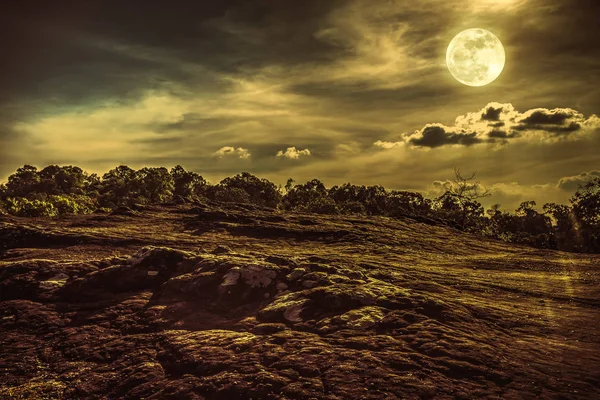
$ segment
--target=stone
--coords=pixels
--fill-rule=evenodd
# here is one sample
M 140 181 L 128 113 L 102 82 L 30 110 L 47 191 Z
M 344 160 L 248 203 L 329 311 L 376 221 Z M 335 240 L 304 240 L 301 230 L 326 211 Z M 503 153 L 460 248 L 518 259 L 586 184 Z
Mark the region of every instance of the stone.
M 300 314 L 303 310 L 304 301 L 300 300 L 292 303 L 289 306 L 284 312 L 284 318 L 291 322 L 301 322 L 302 320 Z
M 300 278 L 306 273 L 306 269 L 304 268 L 294 268 L 286 277 L 288 281 L 292 281 L 296 280 Z
M 221 286 L 232 286 L 237 284 L 239 279 L 241 275 L 241 271 L 240 267 L 233 267 L 224 275 L 223 279 L 223 283 L 222 281 Z
M 313 280 L 306 280 L 302 282 L 302 286 L 306 288 L 313 288 L 317 286 L 318 284 L 319 283 Z
M 224 245 L 218 245 L 212 252 L 212 254 L 218 255 L 221 254 L 227 254 L 232 252 L 232 251 L 228 246 Z
M 241 268 L 241 275 L 247 285 L 251 287 L 260 287 L 265 288 L 270 285 L 277 275 L 275 270 L 273 270 L 261 265 L 248 265 Z

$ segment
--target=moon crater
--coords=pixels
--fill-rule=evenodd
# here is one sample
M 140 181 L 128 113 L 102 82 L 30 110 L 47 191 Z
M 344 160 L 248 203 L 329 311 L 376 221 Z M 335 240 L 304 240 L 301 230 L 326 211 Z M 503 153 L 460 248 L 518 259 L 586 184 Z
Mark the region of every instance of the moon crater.
M 505 62 L 505 53 L 504 48 L 501 42 L 495 35 L 488 31 L 483 29 L 469 29 L 461 32 L 452 39 L 447 49 L 446 56 L 446 63 L 449 70 L 455 79 L 464 84 L 470 86 L 483 86 L 488 84 L 495 80 L 503 70 Z

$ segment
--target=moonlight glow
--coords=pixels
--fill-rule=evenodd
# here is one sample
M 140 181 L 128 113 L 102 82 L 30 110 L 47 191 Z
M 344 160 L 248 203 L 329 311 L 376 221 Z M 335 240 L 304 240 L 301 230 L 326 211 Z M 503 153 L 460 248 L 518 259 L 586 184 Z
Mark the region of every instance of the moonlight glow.
M 460 33 L 454 37 L 447 48 L 446 57 L 447 67 L 456 80 L 466 85 L 473 86 L 483 86 L 489 84 L 499 76 L 503 69 L 505 62 L 505 52 L 502 44 L 498 38 L 490 32 L 483 29 L 468 29 Z

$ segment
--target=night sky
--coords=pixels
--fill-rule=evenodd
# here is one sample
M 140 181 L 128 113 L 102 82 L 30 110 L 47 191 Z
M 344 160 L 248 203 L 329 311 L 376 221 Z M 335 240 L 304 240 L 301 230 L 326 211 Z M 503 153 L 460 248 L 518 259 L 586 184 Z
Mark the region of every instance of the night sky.
M 213 182 L 245 170 L 280 184 L 290 177 L 300 182 L 319 177 L 327 186 L 347 182 L 421 191 L 429 195 L 440 195 L 455 166 L 466 172 L 477 171 L 480 182 L 491 188 L 493 195 L 485 204 L 498 203 L 511 211 L 522 201 L 565 202 L 582 182 L 600 174 L 600 68 L 600 2 L 592 0 L 427 0 L 423 1 L 393 0 L 233 0 L 184 2 L 179 1 L 15 2 L 1 11 L 0 22 L 0 182 L 25 163 L 43 167 L 48 164 L 77 165 L 90 172 L 102 173 L 122 163 L 131 167 L 183 165 Z M 485 87 L 469 87 L 453 79 L 445 64 L 446 47 L 455 35 L 467 28 L 487 28 L 503 42 L 507 62 L 500 77 Z

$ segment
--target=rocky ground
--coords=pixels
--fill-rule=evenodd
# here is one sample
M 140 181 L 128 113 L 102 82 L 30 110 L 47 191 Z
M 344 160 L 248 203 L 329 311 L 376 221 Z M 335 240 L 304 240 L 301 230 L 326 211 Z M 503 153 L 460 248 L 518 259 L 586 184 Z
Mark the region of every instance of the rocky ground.
M 112 213 L 54 219 L 23 219 L 0 216 L 0 399 L 460 399 L 483 398 L 530 399 L 600 399 L 600 257 L 539 250 L 479 238 L 424 220 L 281 214 L 268 209 L 211 203 L 202 205 L 178 205 L 118 210 Z

